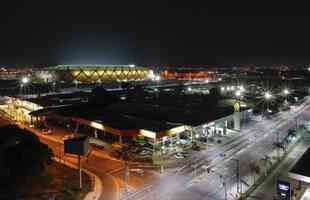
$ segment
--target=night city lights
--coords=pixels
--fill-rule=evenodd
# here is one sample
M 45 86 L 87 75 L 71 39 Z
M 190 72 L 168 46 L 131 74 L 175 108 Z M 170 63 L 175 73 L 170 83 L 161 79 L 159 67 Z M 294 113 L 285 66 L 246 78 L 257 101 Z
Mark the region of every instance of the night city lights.
M 234 1 L 217 3 L 157 1 L 112 1 L 84 2 L 24 1 L 6 1 L 1 5 L 0 62 L 0 200 L 167 200 L 310 200 L 310 190 L 310 35 L 308 6 L 295 7 L 292 2 L 286 7 L 284 2 L 273 6 L 272 2 L 246 5 Z

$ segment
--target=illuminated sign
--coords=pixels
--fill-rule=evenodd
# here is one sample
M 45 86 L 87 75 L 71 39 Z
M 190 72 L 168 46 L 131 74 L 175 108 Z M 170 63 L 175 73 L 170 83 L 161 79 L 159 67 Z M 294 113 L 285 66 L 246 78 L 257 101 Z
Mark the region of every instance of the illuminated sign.
M 291 184 L 288 182 L 280 180 L 277 180 L 276 186 L 277 190 L 277 196 L 279 200 L 291 200 L 291 198 L 292 194 L 291 196 L 292 191 Z

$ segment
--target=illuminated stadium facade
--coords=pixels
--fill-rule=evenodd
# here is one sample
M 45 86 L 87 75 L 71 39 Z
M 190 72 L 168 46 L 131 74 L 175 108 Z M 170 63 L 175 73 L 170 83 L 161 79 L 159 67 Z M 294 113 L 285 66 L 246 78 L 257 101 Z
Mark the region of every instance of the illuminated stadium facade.
M 38 73 L 37 76 L 38 77 L 46 82 L 49 82 L 55 80 L 69 82 L 73 82 L 77 81 L 83 83 L 107 82 L 122 81 L 138 81 L 148 79 L 149 75 L 152 74 L 152 70 L 144 67 L 140 67 L 133 65 L 58 65 L 58 66 L 46 68 Z

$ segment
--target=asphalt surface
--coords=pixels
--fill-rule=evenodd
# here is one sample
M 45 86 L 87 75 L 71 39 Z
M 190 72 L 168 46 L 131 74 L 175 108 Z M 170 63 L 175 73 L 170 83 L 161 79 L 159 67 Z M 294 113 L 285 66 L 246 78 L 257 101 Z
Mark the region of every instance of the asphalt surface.
M 252 192 L 249 198 L 252 199 L 256 199 L 273 200 L 273 196 L 275 195 L 276 191 L 275 185 L 277 179 L 284 180 L 289 180 L 288 174 L 289 170 L 293 167 L 298 160 L 308 148 L 310 144 L 310 134 L 309 134 L 301 140 L 301 142 L 296 145 L 280 164 L 266 180 L 265 182 L 258 187 L 256 189 L 254 192 Z
M 297 107 L 293 107 L 292 110 L 278 114 L 271 119 L 266 119 L 255 123 L 242 130 L 239 137 L 230 143 L 222 145 L 215 145 L 209 148 L 205 151 L 199 152 L 193 155 L 187 162 L 188 163 L 176 169 L 177 173 L 171 174 L 163 175 L 159 183 L 153 184 L 153 186 L 145 189 L 128 199 L 155 199 L 186 200 L 190 199 L 195 200 L 207 199 L 214 200 L 221 200 L 225 199 L 225 188 L 223 183 L 226 182 L 227 199 L 235 199 L 238 197 L 237 186 L 237 178 L 236 174 L 237 168 L 237 163 L 236 159 L 239 160 L 241 183 L 239 189 L 245 191 L 253 182 L 254 178 L 249 166 L 250 162 L 258 163 L 261 166 L 269 166 L 261 159 L 275 151 L 276 147 L 273 143 L 276 142 L 277 137 L 275 132 L 279 132 L 279 139 L 286 137 L 288 129 L 296 127 L 295 117 L 299 121 L 310 120 L 310 115 L 308 114 L 310 110 L 309 100 L 306 100 L 303 104 Z M 213 172 L 206 173 L 206 167 L 211 168 Z M 225 156 L 221 155 L 223 152 Z

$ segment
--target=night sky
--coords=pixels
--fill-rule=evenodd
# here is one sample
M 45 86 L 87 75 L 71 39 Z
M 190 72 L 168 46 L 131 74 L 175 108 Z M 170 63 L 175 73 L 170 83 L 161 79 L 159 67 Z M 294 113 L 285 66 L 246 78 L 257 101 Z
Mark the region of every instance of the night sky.
M 246 5 L 222 2 L 217 5 L 187 3 L 160 3 L 160 1 L 129 1 L 125 3 L 121 1 L 82 1 L 29 1 L 14 3 L 8 3 L 0 7 L 1 22 L 0 43 L 0 64 L 35 64 L 40 63 L 65 64 L 150 64 L 199 65 L 229 63 L 310 63 L 310 17 L 308 17 L 307 7 L 288 5 L 256 4 L 252 2 Z

